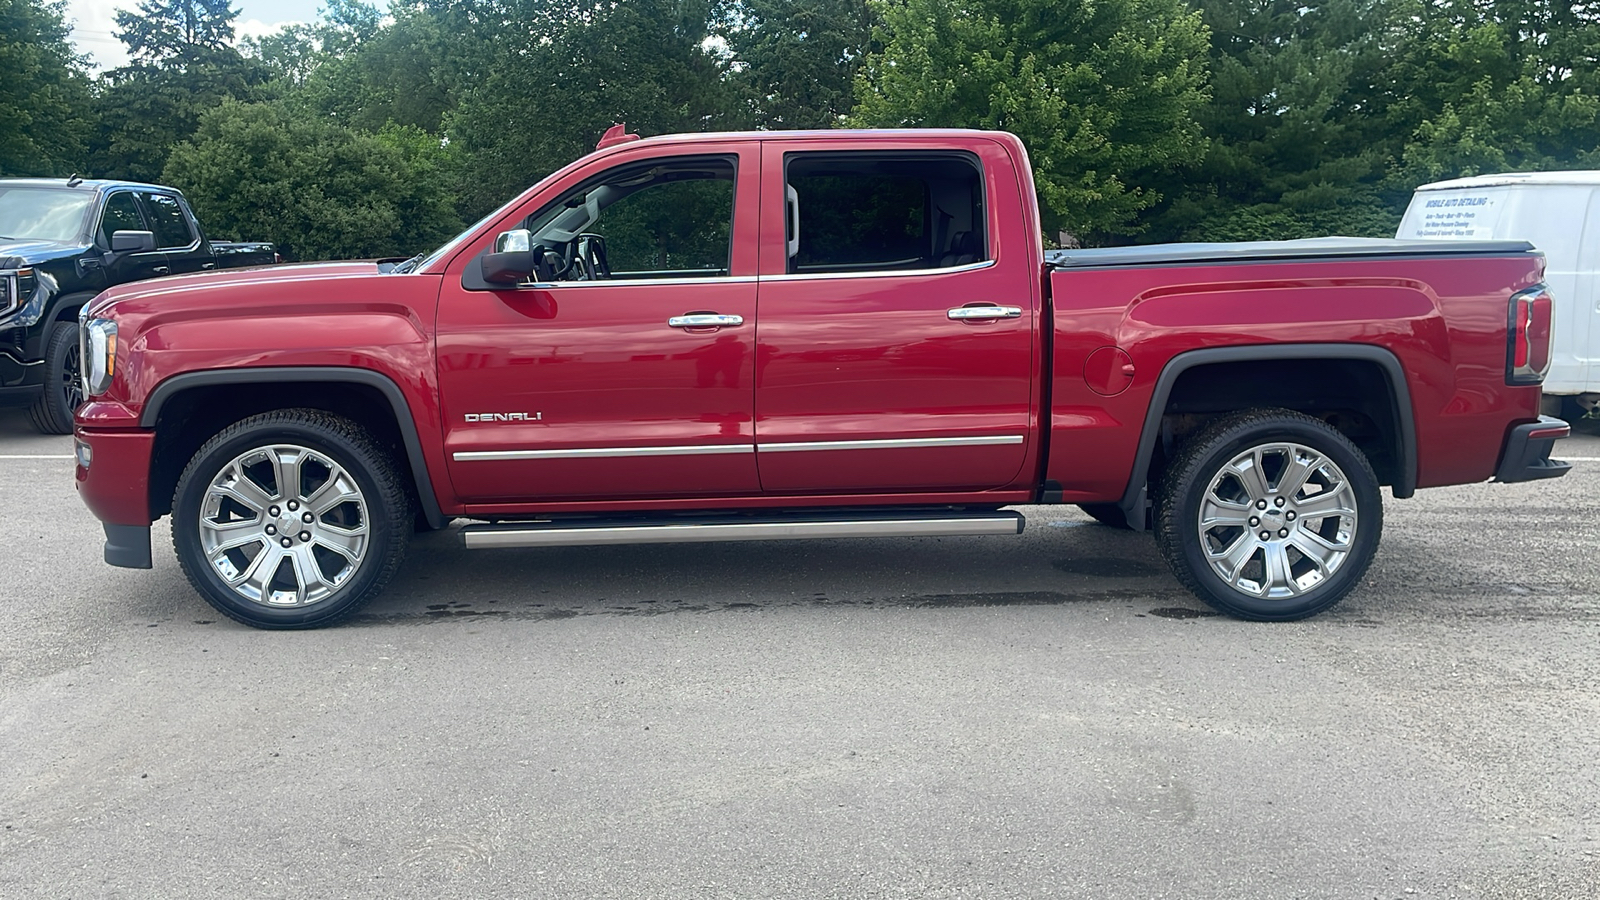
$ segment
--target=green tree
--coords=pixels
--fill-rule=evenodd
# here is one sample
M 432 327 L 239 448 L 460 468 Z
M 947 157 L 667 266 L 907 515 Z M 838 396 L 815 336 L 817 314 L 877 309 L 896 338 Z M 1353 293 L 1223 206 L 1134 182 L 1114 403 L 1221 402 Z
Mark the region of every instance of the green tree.
M 105 73 L 98 96 L 99 126 L 92 155 L 95 174 L 150 181 L 158 178 L 173 146 L 193 135 L 202 114 L 229 98 L 245 100 L 257 98 L 266 75 L 258 64 L 245 58 L 231 46 L 236 11 L 224 0 L 144 0 L 138 14 L 118 11 L 118 38 L 128 47 L 133 63 Z
M 480 4 L 467 0 L 432 7 L 416 0 L 399 0 L 388 7 L 394 21 L 383 25 L 376 8 L 353 0 L 333 0 L 323 21 L 306 29 L 305 39 L 319 50 L 292 92 L 284 95 L 294 108 L 357 128 L 374 131 L 391 122 L 440 133 L 445 116 L 457 107 L 463 91 L 484 73 L 482 60 L 505 38 L 485 31 Z
M 228 49 L 234 36 L 234 23 L 239 11 L 231 7 L 231 0 L 141 0 L 137 12 L 116 10 L 117 37 L 125 44 L 133 61 L 150 64 L 160 64 L 193 56 L 199 50 L 218 51 Z
M 869 56 L 857 78 L 857 104 L 848 121 L 863 126 L 957 126 L 1005 129 L 1020 135 L 1029 146 L 1046 232 L 1062 228 L 1094 242 L 1137 233 L 1139 213 L 1160 199 L 1151 186 L 1158 177 L 1195 162 L 1206 146 L 1194 116 L 1206 99 L 1205 74 L 1206 31 L 1198 16 L 1178 0 L 882 0 L 876 5 L 884 22 L 882 52 Z
M 1596 164 L 1600 138 L 1600 8 L 1588 3 L 1535 0 L 1395 0 L 1389 39 L 1400 51 L 1382 84 L 1391 100 L 1381 111 L 1390 130 L 1406 139 L 1397 180 L 1401 187 L 1439 178 L 1493 171 L 1557 168 Z
M 507 24 L 482 26 L 494 37 L 493 55 L 482 63 L 484 70 L 463 93 L 458 109 L 446 119 L 452 146 L 463 153 L 462 211 L 470 217 L 489 211 L 550 172 L 590 150 L 607 127 L 623 121 L 640 134 L 720 130 L 742 122 L 727 78 L 728 62 L 710 41 L 722 11 L 717 0 L 590 0 L 576 5 L 548 0 L 521 0 Z
M 173 149 L 162 178 L 185 192 L 200 217 L 215 231 L 275 241 L 286 258 L 303 260 L 406 256 L 432 248 L 460 230 L 461 223 L 453 208 L 448 155 L 438 140 L 414 128 L 391 125 L 375 135 L 295 114 L 281 103 L 247 104 L 231 100 L 204 114 L 194 138 Z
M 82 164 L 90 125 L 90 93 L 81 58 L 74 54 L 67 40 L 70 29 L 63 20 L 64 3 L 45 0 L 0 0 L 0 124 L 0 175 L 66 175 L 70 169 Z
M 872 48 L 872 30 L 877 21 L 872 5 L 865 0 L 749 0 L 735 5 L 727 12 L 726 39 L 734 64 L 731 80 L 746 104 L 753 123 L 768 129 L 836 128 L 854 104 L 853 81 L 865 56 Z
M 1391 235 L 1396 221 L 1382 186 L 1401 143 L 1386 133 L 1384 119 L 1371 113 L 1376 101 L 1374 79 L 1389 62 L 1381 25 L 1388 15 L 1388 0 L 1204 0 L 1200 8 L 1211 37 L 1210 59 L 1212 98 L 1198 116 L 1209 141 L 1202 164 L 1163 185 L 1168 201 L 1150 215 L 1149 240 L 1240 240 L 1307 237 L 1328 234 Z

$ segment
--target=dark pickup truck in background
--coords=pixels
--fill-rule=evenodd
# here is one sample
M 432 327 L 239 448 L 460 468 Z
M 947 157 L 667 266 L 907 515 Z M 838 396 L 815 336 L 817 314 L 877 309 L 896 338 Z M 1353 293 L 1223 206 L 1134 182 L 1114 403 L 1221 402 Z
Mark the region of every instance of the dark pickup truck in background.
M 33 422 L 44 433 L 70 434 L 73 410 L 83 398 L 79 369 L 78 313 L 84 304 L 107 287 L 160 276 L 276 263 L 277 256 L 271 243 L 210 242 L 181 194 L 172 188 L 147 184 L 76 179 L 0 179 L 0 406 L 29 406 Z

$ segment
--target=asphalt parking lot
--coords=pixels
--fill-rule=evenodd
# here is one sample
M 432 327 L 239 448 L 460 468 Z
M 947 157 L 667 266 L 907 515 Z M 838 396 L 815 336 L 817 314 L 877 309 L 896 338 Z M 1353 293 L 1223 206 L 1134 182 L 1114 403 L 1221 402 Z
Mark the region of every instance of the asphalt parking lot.
M 1147 537 L 1093 525 L 1073 508 L 1032 508 L 1025 536 L 465 551 L 449 532 L 422 536 L 390 590 L 345 627 L 306 633 L 256 632 L 218 616 L 186 586 L 160 527 L 153 572 L 109 568 L 100 561 L 100 529 L 73 493 L 70 438 L 36 436 L 15 410 L 0 413 L 0 897 L 927 898 L 956 897 L 1215 898 L 1596 898 L 1600 878 L 1600 435 L 1578 436 L 1558 448 L 1576 469 L 1553 483 L 1448 487 L 1388 505 L 1383 547 L 1363 587 L 1333 610 L 1309 622 L 1262 626 L 1211 616 L 1167 574 Z

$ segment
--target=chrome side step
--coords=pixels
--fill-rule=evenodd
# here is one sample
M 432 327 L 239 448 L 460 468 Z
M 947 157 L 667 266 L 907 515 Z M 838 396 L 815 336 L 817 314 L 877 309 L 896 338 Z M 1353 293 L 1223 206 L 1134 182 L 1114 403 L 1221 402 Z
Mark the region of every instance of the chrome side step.
M 951 536 L 1021 534 L 1026 523 L 1021 513 L 1003 510 L 976 512 L 914 512 L 894 514 L 793 514 L 781 517 L 724 517 L 546 521 L 469 525 L 460 530 L 465 546 L 469 549 L 620 544 L 714 542 L 859 537 Z

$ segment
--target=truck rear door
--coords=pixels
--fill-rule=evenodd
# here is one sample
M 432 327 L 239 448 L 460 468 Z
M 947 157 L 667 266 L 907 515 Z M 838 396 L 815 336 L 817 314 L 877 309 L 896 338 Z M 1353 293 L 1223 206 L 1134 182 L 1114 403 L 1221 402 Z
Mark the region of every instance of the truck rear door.
M 1024 260 L 1016 185 L 1002 148 L 957 152 L 909 143 L 861 149 L 859 143 L 833 147 L 813 139 L 802 143 L 776 140 L 763 143 L 761 256 L 756 357 L 756 457 L 763 491 L 771 493 L 880 493 L 886 491 L 973 491 L 1007 486 L 1016 479 L 1030 450 L 1037 301 L 1037 260 Z

